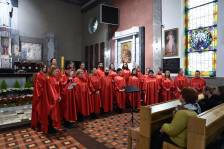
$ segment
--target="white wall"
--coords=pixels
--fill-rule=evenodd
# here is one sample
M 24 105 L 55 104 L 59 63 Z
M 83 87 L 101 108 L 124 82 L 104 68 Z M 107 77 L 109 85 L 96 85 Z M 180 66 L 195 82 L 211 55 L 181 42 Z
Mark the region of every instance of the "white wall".
M 183 69 L 185 66 L 184 62 L 185 60 L 185 53 L 184 28 L 184 0 L 162 0 L 162 24 L 164 25 L 163 34 L 163 39 L 162 37 L 163 43 L 163 51 L 164 49 L 164 30 L 166 30 L 174 28 L 178 28 L 179 30 L 179 56 L 181 61 L 181 65 L 180 65 Z M 216 67 L 217 73 L 216 77 L 224 77 L 224 64 L 223 60 L 224 54 L 224 36 L 223 32 L 224 28 L 224 20 L 221 18 L 224 18 L 224 1 L 220 1 L 222 0 L 218 1 L 218 11 L 219 9 L 218 16 L 218 38 L 217 57 L 217 69 Z
M 179 49 L 178 56 L 180 59 L 180 67 L 184 68 L 184 49 L 185 51 L 184 44 L 184 7 L 183 8 L 184 0 L 162 0 L 162 23 L 164 26 L 162 33 L 162 43 L 163 51 L 164 53 L 165 45 L 164 36 L 164 31 L 167 30 L 175 28 L 178 28 L 179 33 L 178 31 L 179 36 L 178 41 L 179 42 L 178 49 Z
M 18 29 L 21 36 L 31 37 L 38 38 L 44 38 L 47 32 L 54 32 L 57 42 L 57 53 L 61 56 L 65 56 L 65 60 L 81 60 L 81 48 L 82 22 L 81 8 L 78 6 L 66 3 L 60 0 L 19 0 L 18 19 Z

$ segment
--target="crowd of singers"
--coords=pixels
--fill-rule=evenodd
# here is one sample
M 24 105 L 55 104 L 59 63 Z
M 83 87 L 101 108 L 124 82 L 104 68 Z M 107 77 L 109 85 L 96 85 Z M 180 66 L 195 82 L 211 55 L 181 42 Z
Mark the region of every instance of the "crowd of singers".
M 190 80 L 186 77 L 185 77 L 182 68 L 179 72 L 178 76 L 173 80 L 170 76 L 170 72 L 166 70 L 164 75 L 160 68 L 156 74 L 150 69 L 146 69 L 146 73 L 143 75 L 139 67 L 129 70 L 127 63 L 124 63 L 122 68 L 115 69 L 114 65 L 112 64 L 104 70 L 103 63 L 99 63 L 97 68 L 94 67 L 90 75 L 85 68 L 85 64 L 81 63 L 80 68 L 76 70 L 74 68 L 74 63 L 70 63 L 62 73 L 59 68 L 58 70 L 56 59 L 52 57 L 50 67 L 43 66 L 42 70 L 35 75 L 34 80 L 34 90 L 32 104 L 32 128 L 37 129 L 46 133 L 60 131 L 63 125 L 61 124 L 69 126 L 78 119 L 81 121 L 86 117 L 90 116 L 94 116 L 102 112 L 105 113 L 109 113 L 115 111 L 122 112 L 128 107 L 139 109 L 141 105 L 147 105 L 179 98 L 181 90 L 185 87 L 191 86 L 201 93 L 206 85 L 204 79 L 200 77 L 200 72 L 196 70 L 195 77 Z M 140 89 L 140 92 L 130 93 L 125 92 L 125 86 L 134 86 Z

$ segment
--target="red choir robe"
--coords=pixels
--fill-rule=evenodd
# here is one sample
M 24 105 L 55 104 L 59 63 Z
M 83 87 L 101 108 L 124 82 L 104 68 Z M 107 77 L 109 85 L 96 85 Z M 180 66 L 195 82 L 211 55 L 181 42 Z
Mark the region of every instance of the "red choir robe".
M 127 85 L 128 81 L 128 80 L 131 74 L 131 71 L 128 69 L 123 69 L 123 71 L 122 75 L 124 78 L 126 82 Z
M 124 91 L 119 91 L 125 89 L 126 83 L 125 79 L 123 78 L 125 77 L 120 76 L 116 76 L 114 80 L 115 85 L 114 90 L 115 88 L 115 94 L 116 100 L 118 107 L 118 108 L 123 109 L 125 109 L 125 102 L 126 104 L 125 98 L 126 96 L 124 95 L 126 95 Z
M 168 78 L 164 78 L 162 81 L 161 88 L 162 86 L 162 100 L 164 101 L 168 101 L 172 99 L 173 97 L 174 99 L 174 84 L 173 80 Z
M 137 76 L 140 80 L 140 88 L 142 91 L 143 87 L 144 79 L 144 75 L 139 71 L 137 71 Z
M 109 75 L 107 76 L 103 76 L 100 81 L 101 85 L 101 97 L 102 105 L 104 112 L 112 112 L 113 108 L 113 90 L 112 79 Z
M 100 92 L 101 88 L 100 79 L 97 74 L 92 74 L 94 75 L 90 76 L 90 89 L 91 93 L 90 98 L 90 113 L 100 113 L 101 103 Z
M 162 89 L 162 81 L 164 77 L 162 73 L 157 73 L 156 78 L 158 82 L 160 90 L 159 91 L 159 96 L 158 99 L 159 97 L 159 102 L 163 100 Z
M 89 75 L 87 70 L 85 69 L 83 69 L 83 80 L 89 83 Z
M 178 75 L 175 79 L 174 82 L 175 89 L 176 91 L 175 96 L 177 99 L 180 98 L 181 92 L 183 88 L 188 87 L 188 80 L 186 76 L 179 74 Z
M 34 86 L 32 102 L 32 112 L 31 127 L 33 128 L 37 128 L 37 124 L 40 123 L 42 131 L 47 133 L 48 131 L 48 120 L 49 106 L 46 89 L 46 75 L 42 72 L 38 72 L 35 77 L 33 83 L 34 81 Z
M 109 77 L 113 78 L 112 79 L 113 81 L 114 79 L 117 75 L 116 71 L 112 70 L 110 70 L 109 73 Z
M 70 80 L 69 77 L 65 75 L 66 77 L 67 78 L 63 78 L 63 85 L 61 96 L 62 94 L 61 109 L 63 117 L 64 120 L 69 121 L 75 121 L 77 120 L 76 101 L 76 97 L 75 93 L 76 89 L 74 85 L 73 88 L 69 88 L 73 85 L 71 84 L 74 84 L 74 80 L 71 78 Z
M 190 86 L 193 88 L 194 88 L 199 92 L 197 93 L 202 93 L 206 85 L 206 81 L 202 78 L 192 78 L 190 82 Z
M 74 80 L 77 85 L 76 84 L 75 91 L 77 108 L 77 112 L 84 116 L 89 116 L 90 114 L 90 95 L 89 84 L 86 80 L 86 78 L 82 77 L 84 78 L 75 78 Z
M 144 101 L 146 105 L 155 104 L 153 103 L 158 103 L 158 95 L 160 86 L 159 85 L 158 81 L 155 76 L 151 76 L 147 75 L 149 76 L 145 78 L 143 85 L 143 89 L 145 93 Z
M 102 69 L 98 68 L 97 68 L 96 72 L 98 77 L 100 78 L 104 76 L 104 71 Z
M 53 127 L 58 128 L 56 129 L 60 129 L 61 127 L 61 119 L 60 106 L 59 102 L 60 102 L 59 98 L 61 98 L 60 85 L 59 81 L 57 80 L 56 76 L 48 76 L 47 79 L 47 91 L 46 89 L 48 96 L 49 103 L 50 105 L 50 116 L 53 122 Z
M 140 91 L 139 92 L 129 93 L 128 94 L 128 98 L 129 102 L 132 107 L 137 108 L 139 109 L 141 104 L 141 95 Z M 141 90 L 141 80 L 136 76 L 130 76 L 128 80 L 128 86 L 134 86 L 138 88 L 140 90 Z

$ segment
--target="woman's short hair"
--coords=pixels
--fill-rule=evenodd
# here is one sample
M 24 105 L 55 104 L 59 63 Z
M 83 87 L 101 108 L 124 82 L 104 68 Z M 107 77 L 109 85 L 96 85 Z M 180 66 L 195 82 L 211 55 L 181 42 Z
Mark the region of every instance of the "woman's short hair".
M 198 98 L 198 94 L 196 90 L 192 88 L 188 87 L 187 88 L 183 88 L 181 92 L 182 97 L 187 104 L 190 103 L 194 104 L 195 103 L 197 102 Z

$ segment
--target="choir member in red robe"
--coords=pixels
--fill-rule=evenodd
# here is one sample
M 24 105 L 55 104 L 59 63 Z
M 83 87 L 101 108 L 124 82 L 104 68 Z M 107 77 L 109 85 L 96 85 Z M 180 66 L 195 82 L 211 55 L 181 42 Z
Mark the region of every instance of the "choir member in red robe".
M 76 73 L 76 76 L 78 76 L 74 79 L 76 84 L 77 84 L 75 88 L 76 96 L 77 102 L 76 100 L 77 107 L 77 111 L 80 117 L 80 120 L 82 120 L 83 116 L 89 116 L 90 114 L 90 94 L 89 85 L 87 81 L 84 79 L 86 79 L 82 69 L 78 69 Z
M 149 70 L 148 73 L 148 77 L 145 77 L 144 83 L 143 85 L 143 89 L 145 93 L 145 96 L 144 101 L 146 105 L 148 105 L 153 104 L 158 102 L 159 85 L 158 81 L 154 75 L 154 74 L 153 70 Z
M 53 129 L 60 130 L 61 128 L 61 118 L 60 107 L 59 103 L 61 100 L 61 96 L 60 85 L 56 75 L 57 75 L 56 69 L 58 69 L 53 65 L 52 64 L 51 69 L 49 75 L 47 78 L 47 84 L 46 82 L 47 87 L 46 91 L 48 95 L 48 97 L 50 108 L 50 117 L 49 115 L 50 121 L 50 127 L 52 126 L 53 131 L 55 130 Z
M 159 91 L 159 96 L 158 99 L 159 97 L 159 102 L 163 100 L 162 90 L 162 86 L 160 85 L 162 85 L 162 81 L 164 77 L 162 68 L 159 68 L 159 69 L 156 75 L 156 78 L 158 82 L 160 90 Z
M 173 97 L 174 87 L 174 83 L 170 76 L 170 71 L 167 70 L 165 73 L 165 75 L 164 79 L 163 79 L 161 84 L 162 90 L 162 97 L 163 101 L 167 101 L 172 99 L 174 96 Z
M 104 70 L 103 63 L 101 61 L 98 65 L 98 67 L 96 73 L 99 78 L 103 77 L 104 75 Z
M 98 78 L 100 77 L 98 76 L 96 68 L 93 68 L 92 75 L 90 77 L 90 89 L 91 93 L 90 98 L 90 109 L 91 107 L 90 113 L 98 114 L 100 113 L 101 103 L 100 93 L 101 87 L 100 78 L 102 78 L 104 75 L 102 77 Z
M 56 79 L 59 80 L 61 79 L 62 73 L 58 67 L 57 66 L 57 62 L 56 58 L 51 58 L 50 63 L 50 67 L 52 66 L 56 68 L 55 72 L 56 70 L 55 75 Z M 50 70 L 51 70 L 52 69 L 50 69 Z
M 138 88 L 139 90 L 139 92 L 129 93 L 128 94 L 128 98 L 130 105 L 134 108 L 135 108 L 139 109 L 141 104 L 141 96 L 140 92 L 141 88 L 140 90 L 141 86 L 141 81 L 137 76 L 137 72 L 136 68 L 133 68 L 132 71 L 132 75 L 129 77 L 128 82 L 128 86 L 132 86 Z
M 102 107 L 104 112 L 112 112 L 113 108 L 113 91 L 112 78 L 113 77 L 109 76 L 109 70 L 107 67 L 105 70 L 105 75 L 101 78 L 100 82 L 101 80 L 101 92 L 100 90 L 101 95 Z
M 76 84 L 73 79 L 73 77 L 74 71 L 70 67 L 65 70 L 65 78 L 63 84 L 64 84 L 62 90 L 62 95 L 61 108 L 63 116 L 63 118 L 65 126 L 70 127 L 72 127 L 72 123 L 76 121 L 77 120 L 76 101 L 75 88 Z
M 200 76 L 200 71 L 197 70 L 195 73 L 195 77 L 191 79 L 190 84 L 191 87 L 196 89 L 200 95 L 201 92 L 202 93 L 206 85 L 206 81 L 202 78 Z
M 122 69 L 118 68 L 117 70 L 117 74 L 119 74 L 115 77 L 114 81 L 115 85 L 115 95 L 118 108 L 119 112 L 123 112 L 121 111 L 125 109 L 126 98 L 125 94 L 126 96 L 125 91 L 126 83 L 125 79 L 122 74 L 123 74 L 122 71 Z
M 175 97 L 178 99 L 180 98 L 181 92 L 183 88 L 188 87 L 188 78 L 185 76 L 184 75 L 183 69 L 180 69 L 177 77 L 175 78 L 174 83 L 174 84 L 176 91 Z
M 87 82 L 89 83 L 89 77 L 88 72 L 85 67 L 85 63 L 83 61 L 80 65 L 80 68 L 83 72 L 82 76 L 83 74 L 83 78 L 82 79 Z
M 131 74 L 131 72 L 128 67 L 128 63 L 124 63 L 122 67 L 123 71 L 122 70 L 122 75 L 124 78 L 126 82 L 126 85 L 128 83 L 128 79 Z
M 46 79 L 47 69 L 46 65 L 44 65 L 41 71 L 36 74 L 33 81 L 34 85 L 33 95 L 32 102 L 32 112 L 31 127 L 34 129 L 39 129 L 39 125 L 41 126 L 41 130 L 46 133 L 48 132 L 48 118 L 47 114 L 49 111 L 49 105 L 46 92 Z
M 149 68 L 147 68 L 145 69 L 144 78 L 147 78 L 150 70 L 152 69 Z
M 140 80 L 140 88 L 142 91 L 144 80 L 144 75 L 142 74 L 140 66 L 137 66 L 136 68 L 137 74 L 137 76 Z
M 117 75 L 114 64 L 112 62 L 109 66 L 109 75 L 112 79 L 113 81 L 116 75 Z

